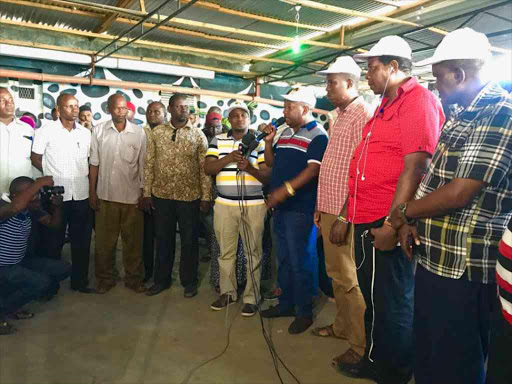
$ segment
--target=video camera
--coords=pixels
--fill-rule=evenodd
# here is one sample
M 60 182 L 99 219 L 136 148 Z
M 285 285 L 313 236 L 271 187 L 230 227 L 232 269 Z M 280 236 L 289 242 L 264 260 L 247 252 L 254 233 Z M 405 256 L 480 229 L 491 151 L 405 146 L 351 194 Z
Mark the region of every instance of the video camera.
M 46 210 L 50 208 L 51 204 L 51 197 L 56 196 L 64 194 L 65 190 L 63 186 L 45 186 L 41 188 L 39 192 L 42 208 Z

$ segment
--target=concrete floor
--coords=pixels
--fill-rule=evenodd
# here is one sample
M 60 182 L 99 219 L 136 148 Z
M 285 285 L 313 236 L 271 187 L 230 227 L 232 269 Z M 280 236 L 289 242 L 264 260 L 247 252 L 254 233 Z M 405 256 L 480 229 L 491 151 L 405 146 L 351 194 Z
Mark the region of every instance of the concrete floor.
M 178 279 L 170 289 L 157 296 L 149 297 L 127 290 L 121 281 L 108 295 L 86 295 L 70 291 L 68 281 L 64 282 L 57 298 L 48 303 L 31 303 L 26 307 L 37 314 L 34 319 L 13 322 L 18 329 L 17 335 L 0 337 L 0 383 L 102 384 L 111 383 L 127 384 L 152 383 L 180 384 L 191 383 L 279 383 L 270 355 L 263 337 L 259 317 L 243 318 L 240 314 L 242 303 L 230 307 L 228 311 L 214 312 L 208 306 L 217 298 L 209 283 L 209 264 L 200 263 L 201 282 L 199 295 L 191 299 L 185 299 Z M 331 359 L 349 348 L 343 340 L 315 338 L 309 331 L 300 335 L 289 335 L 287 329 L 291 319 L 264 320 L 279 355 L 302 384 L 317 384 L 330 383 L 343 384 L 354 383 L 363 384 L 371 381 L 349 379 L 337 373 L 330 366 Z M 334 303 L 321 299 L 315 325 L 327 324 L 333 319 Z M 230 323 L 231 327 L 229 347 L 222 356 L 202 366 L 225 349 Z M 294 383 L 293 378 L 281 367 L 280 371 L 285 383 Z M 69 247 L 65 246 L 64 258 L 69 258 Z M 207 251 L 201 246 L 201 254 Z

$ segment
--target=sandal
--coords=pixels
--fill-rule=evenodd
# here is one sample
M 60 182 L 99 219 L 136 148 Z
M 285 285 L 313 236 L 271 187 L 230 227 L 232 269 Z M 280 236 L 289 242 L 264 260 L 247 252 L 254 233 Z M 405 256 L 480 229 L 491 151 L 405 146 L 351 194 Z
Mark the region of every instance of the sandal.
M 23 320 L 30 319 L 34 317 L 34 313 L 22 310 L 14 313 L 8 314 L 7 317 L 14 320 Z
M 17 329 L 13 326 L 6 322 L 0 322 L 0 335 L 11 335 L 16 333 Z
M 322 327 L 317 327 L 311 330 L 312 334 L 316 336 L 325 338 L 329 337 L 333 337 L 338 338 L 335 334 L 333 330 L 333 324 Z
M 359 366 L 361 362 L 363 357 L 350 348 L 344 353 L 338 356 L 334 357 L 331 363 L 332 366 L 336 368 L 336 367 L 345 366 Z

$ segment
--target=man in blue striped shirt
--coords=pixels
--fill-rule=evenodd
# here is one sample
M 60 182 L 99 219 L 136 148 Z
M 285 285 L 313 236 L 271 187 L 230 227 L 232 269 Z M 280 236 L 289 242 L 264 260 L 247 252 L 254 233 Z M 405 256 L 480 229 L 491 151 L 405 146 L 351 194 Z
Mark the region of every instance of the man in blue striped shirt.
M 59 282 L 70 276 L 71 268 L 69 263 L 63 261 L 44 258 L 25 258 L 29 238 L 33 221 L 37 221 L 46 226 L 55 228 L 60 224 L 62 213 L 62 195 L 52 197 L 52 211 L 51 215 L 41 209 L 39 195 L 39 190 L 45 186 L 53 186 L 53 180 L 51 176 L 46 176 L 35 181 L 28 177 L 19 177 L 13 180 L 9 188 L 9 194 L 3 194 L 0 201 L 0 284 L 1 300 L 0 315 L 5 315 L 14 319 L 25 319 L 33 317 L 32 313 L 20 310 L 25 304 L 35 299 L 45 298 L 49 299 L 55 295 L 59 288 Z

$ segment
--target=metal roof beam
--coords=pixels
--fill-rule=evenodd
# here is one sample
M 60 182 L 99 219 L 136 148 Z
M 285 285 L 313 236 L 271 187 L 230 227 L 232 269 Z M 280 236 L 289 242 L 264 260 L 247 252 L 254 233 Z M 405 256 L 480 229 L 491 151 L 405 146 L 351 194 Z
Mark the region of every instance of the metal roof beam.
M 104 17 L 103 21 L 101 23 L 93 32 L 97 33 L 101 33 L 106 31 L 120 15 L 119 13 L 112 13 L 109 15 Z M 120 8 L 129 8 L 137 1 L 135 0 L 118 0 L 116 6 Z

